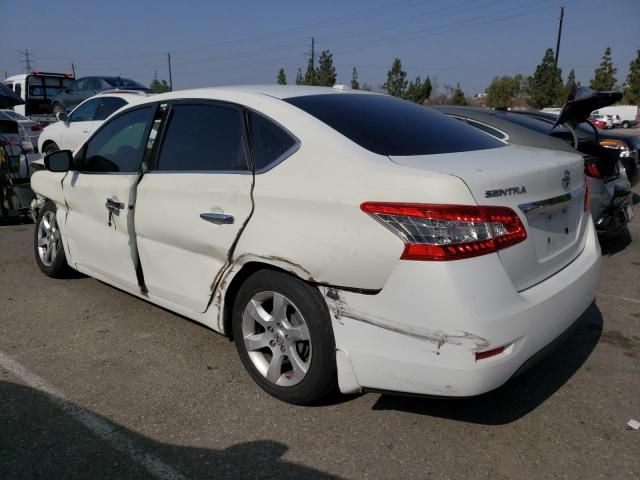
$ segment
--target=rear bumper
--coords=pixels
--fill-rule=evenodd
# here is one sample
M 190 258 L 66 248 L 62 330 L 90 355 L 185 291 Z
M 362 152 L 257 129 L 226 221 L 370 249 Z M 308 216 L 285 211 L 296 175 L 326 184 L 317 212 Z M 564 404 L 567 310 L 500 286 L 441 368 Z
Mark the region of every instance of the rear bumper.
M 331 312 L 338 356 L 339 386 L 345 394 L 366 388 L 417 394 L 451 396 L 471 396 L 481 394 L 499 387 L 523 367 L 533 357 L 568 330 L 594 300 L 601 276 L 601 256 L 594 226 L 590 221 L 585 246 L 581 254 L 566 267 L 541 283 L 521 292 L 516 291 L 495 254 L 454 262 L 399 262 L 383 290 L 376 295 L 365 295 L 332 289 L 323 290 Z M 488 350 L 507 345 L 505 352 L 476 362 L 475 352 Z

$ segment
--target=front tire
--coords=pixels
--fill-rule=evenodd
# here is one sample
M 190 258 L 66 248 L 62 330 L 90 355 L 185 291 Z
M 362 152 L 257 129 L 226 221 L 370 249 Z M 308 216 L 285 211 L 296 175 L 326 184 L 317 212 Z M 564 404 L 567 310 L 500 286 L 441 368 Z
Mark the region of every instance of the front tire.
M 52 109 L 53 114 L 56 115 L 64 111 L 61 104 L 56 102 L 56 103 L 53 104 Z
M 34 236 L 34 251 L 37 263 L 41 271 L 50 277 L 57 278 L 61 277 L 70 270 L 66 258 L 56 217 L 56 206 L 48 200 L 41 209 L 38 215 Z
M 60 150 L 59 146 L 54 142 L 47 142 L 43 147 L 42 155 L 46 155 Z
M 249 277 L 239 289 L 233 307 L 232 316 L 235 344 L 242 362 L 254 381 L 269 394 L 288 403 L 301 404 L 313 403 L 335 392 L 337 383 L 336 378 L 335 345 L 328 308 L 317 289 L 290 275 L 276 271 L 262 270 Z

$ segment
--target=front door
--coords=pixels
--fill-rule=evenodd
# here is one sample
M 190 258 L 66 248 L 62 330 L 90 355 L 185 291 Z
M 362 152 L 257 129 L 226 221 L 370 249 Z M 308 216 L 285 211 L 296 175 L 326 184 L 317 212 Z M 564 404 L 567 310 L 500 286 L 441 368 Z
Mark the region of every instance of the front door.
M 149 294 L 196 312 L 204 312 L 208 306 L 213 280 L 227 262 L 229 251 L 252 210 L 251 190 L 252 175 L 248 165 L 247 144 L 242 110 L 231 105 L 211 102 L 181 101 L 169 105 L 156 164 L 142 179 L 138 187 L 135 214 L 137 241 L 145 284 Z
M 76 156 L 74 170 L 66 176 L 63 186 L 64 195 L 69 210 L 66 219 L 66 227 L 68 231 L 70 257 L 78 270 L 127 289 L 139 291 L 139 283 L 136 272 L 138 260 L 135 242 L 134 211 L 136 200 L 136 187 L 139 177 L 140 168 L 146 149 L 149 132 L 156 105 L 149 105 L 127 111 L 106 123 L 80 150 Z

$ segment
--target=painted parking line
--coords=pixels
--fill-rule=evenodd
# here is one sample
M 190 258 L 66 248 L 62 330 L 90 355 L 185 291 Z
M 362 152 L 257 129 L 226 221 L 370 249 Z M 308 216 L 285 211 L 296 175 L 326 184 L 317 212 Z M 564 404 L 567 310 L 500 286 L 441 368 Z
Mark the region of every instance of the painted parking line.
M 598 293 L 598 296 L 605 297 L 607 297 L 628 302 L 640 304 L 640 300 L 633 298 L 618 295 L 612 294 L 602 293 Z
M 7 370 L 29 386 L 47 395 L 52 402 L 77 421 L 82 424 L 100 438 L 117 450 L 125 454 L 133 461 L 142 467 L 155 478 L 163 480 L 182 480 L 187 478 L 182 475 L 153 455 L 142 450 L 114 426 L 90 411 L 79 406 L 65 399 L 63 393 L 23 366 L 11 357 L 0 351 L 0 366 Z

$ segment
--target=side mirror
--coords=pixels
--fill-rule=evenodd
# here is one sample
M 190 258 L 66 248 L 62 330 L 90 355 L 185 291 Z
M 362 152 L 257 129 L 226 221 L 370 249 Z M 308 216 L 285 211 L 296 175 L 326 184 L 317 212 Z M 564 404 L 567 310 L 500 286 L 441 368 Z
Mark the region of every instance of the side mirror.
M 68 114 L 65 112 L 60 112 L 56 114 L 56 117 L 59 118 L 57 119 L 66 123 L 68 122 Z
M 52 172 L 68 172 L 71 168 L 73 160 L 72 153 L 70 150 L 60 150 L 46 155 L 44 158 L 45 169 Z

